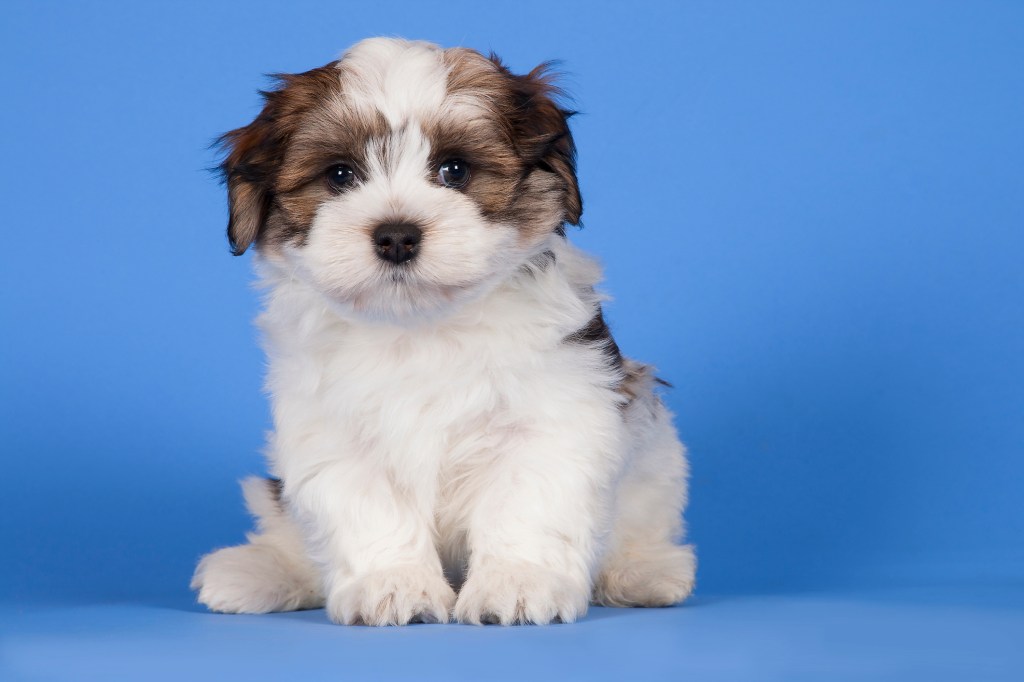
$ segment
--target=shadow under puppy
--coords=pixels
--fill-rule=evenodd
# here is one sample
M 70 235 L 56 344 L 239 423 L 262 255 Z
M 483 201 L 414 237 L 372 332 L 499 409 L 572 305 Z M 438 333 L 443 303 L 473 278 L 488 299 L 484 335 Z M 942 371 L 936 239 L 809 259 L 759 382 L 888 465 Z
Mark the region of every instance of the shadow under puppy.
M 563 226 L 579 222 L 582 206 L 575 173 L 575 146 L 547 69 L 515 76 L 497 59 L 469 50 L 394 39 L 370 39 L 353 46 L 342 59 L 303 74 L 282 76 L 255 122 L 225 135 L 223 169 L 230 201 L 229 239 L 236 255 L 253 245 L 266 305 L 259 319 L 269 363 L 267 387 L 272 400 L 274 428 L 266 451 L 274 478 L 246 480 L 245 498 L 259 525 L 245 545 L 221 549 L 202 558 L 191 585 L 213 611 L 256 613 L 324 606 L 337 623 L 402 624 L 412 621 L 526 623 L 571 622 L 585 613 L 590 602 L 614 606 L 660 606 L 682 602 L 694 588 L 695 556 L 682 539 L 687 471 L 686 458 L 648 367 L 623 357 L 602 319 L 598 265 L 568 243 Z

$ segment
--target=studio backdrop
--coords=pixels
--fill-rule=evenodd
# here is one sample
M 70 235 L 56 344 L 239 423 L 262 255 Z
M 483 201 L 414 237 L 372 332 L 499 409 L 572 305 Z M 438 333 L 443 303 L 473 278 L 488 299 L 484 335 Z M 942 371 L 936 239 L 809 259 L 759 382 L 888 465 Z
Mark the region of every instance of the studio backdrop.
M 496 51 L 519 73 L 556 58 L 573 101 L 585 224 L 569 236 L 606 265 L 607 319 L 625 353 L 657 365 L 693 464 L 690 534 L 700 553 L 698 594 L 797 590 L 1013 575 L 1024 557 L 1024 397 L 1024 45 L 1020 4 L 914 3 L 657 3 L 415 3 L 385 12 L 362 3 L 289 3 L 289 11 L 252 1 L 243 5 L 139 3 L 93 7 L 76 3 L 7 6 L 0 27 L 3 62 L 0 287 L 0 446 L 3 464 L 0 582 L 5 599 L 59 600 L 184 595 L 196 558 L 212 547 L 239 542 L 248 526 L 236 481 L 264 469 L 260 452 L 270 419 L 261 387 L 263 360 L 251 321 L 258 307 L 248 256 L 233 259 L 227 250 L 225 192 L 209 169 L 219 161 L 210 141 L 254 118 L 265 73 L 304 71 L 333 60 L 342 48 L 368 35 L 387 34 Z

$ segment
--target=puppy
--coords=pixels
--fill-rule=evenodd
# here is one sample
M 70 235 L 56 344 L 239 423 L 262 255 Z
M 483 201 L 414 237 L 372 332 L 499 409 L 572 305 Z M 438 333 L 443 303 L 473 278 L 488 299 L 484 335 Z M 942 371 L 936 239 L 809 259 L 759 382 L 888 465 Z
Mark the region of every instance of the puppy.
M 582 206 L 575 170 L 575 145 L 547 67 L 515 76 L 495 56 L 394 39 L 367 39 L 337 61 L 302 74 L 281 76 L 254 122 L 224 135 L 230 245 L 237 256 L 253 245 L 266 305 L 259 319 L 269 363 L 267 387 L 272 399 L 274 428 L 266 449 L 273 478 L 244 481 L 245 498 L 258 524 L 245 545 L 221 549 L 201 559 L 192 583 L 200 601 L 214 611 L 256 613 L 322 607 L 334 623 L 383 625 L 413 622 L 572 623 L 593 603 L 612 606 L 664 606 L 684 601 L 695 583 L 693 547 L 681 545 L 687 474 L 686 459 L 649 367 L 622 356 L 602 317 L 598 265 L 567 242 L 564 226 L 580 222 Z

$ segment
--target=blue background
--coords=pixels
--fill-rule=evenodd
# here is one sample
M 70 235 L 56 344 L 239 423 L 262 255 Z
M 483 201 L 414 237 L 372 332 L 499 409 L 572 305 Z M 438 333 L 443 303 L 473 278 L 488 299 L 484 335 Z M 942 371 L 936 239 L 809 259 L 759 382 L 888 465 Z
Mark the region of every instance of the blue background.
M 546 674 L 749 679 L 1020 678 L 1024 621 L 1024 6 L 1020 3 L 390 3 L 17 3 L 0 10 L 0 63 L 4 64 L 0 124 L 0 329 L 0 433 L 4 484 L 0 504 L 0 671 L 4 679 L 183 678 L 229 674 L 458 677 Z M 687 607 L 653 611 L 596 609 L 579 625 L 506 630 L 452 626 L 380 631 L 328 627 L 322 611 L 261 617 L 219 617 L 194 606 L 186 585 L 196 558 L 215 546 L 239 542 L 248 524 L 235 481 L 263 468 L 259 452 L 267 424 L 248 260 L 227 255 L 224 192 L 205 169 L 217 162 L 208 142 L 255 117 L 263 73 L 301 71 L 323 64 L 362 37 L 383 33 L 496 51 L 518 72 L 559 57 L 581 113 L 574 121 L 587 226 L 571 238 L 606 264 L 610 324 L 628 354 L 655 363 L 676 388 L 667 395 L 692 456 L 690 527 L 701 557 L 698 597 Z

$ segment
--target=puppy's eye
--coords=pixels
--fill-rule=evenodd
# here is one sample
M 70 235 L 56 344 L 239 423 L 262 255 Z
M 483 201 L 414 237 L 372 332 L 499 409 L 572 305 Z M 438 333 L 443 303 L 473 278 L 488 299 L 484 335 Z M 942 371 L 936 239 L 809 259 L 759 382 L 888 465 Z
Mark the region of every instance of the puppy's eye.
M 441 163 L 438 168 L 438 181 L 445 186 L 451 188 L 461 188 L 467 183 L 470 177 L 470 169 L 468 163 L 461 159 L 450 159 Z
M 326 174 L 327 181 L 331 188 L 339 191 L 350 187 L 355 181 L 355 171 L 350 167 L 343 164 L 336 164 L 327 169 Z

